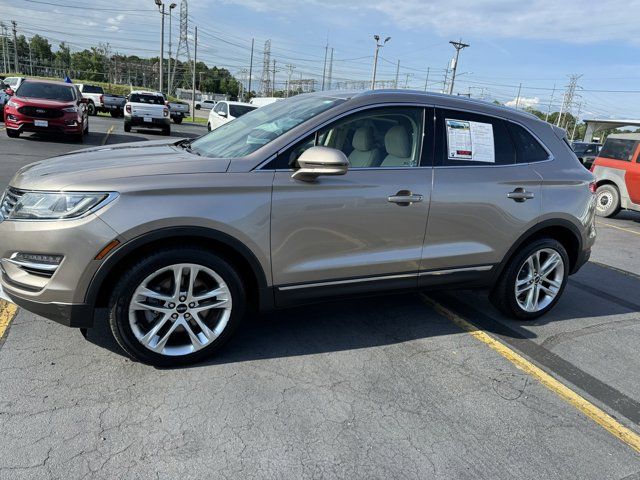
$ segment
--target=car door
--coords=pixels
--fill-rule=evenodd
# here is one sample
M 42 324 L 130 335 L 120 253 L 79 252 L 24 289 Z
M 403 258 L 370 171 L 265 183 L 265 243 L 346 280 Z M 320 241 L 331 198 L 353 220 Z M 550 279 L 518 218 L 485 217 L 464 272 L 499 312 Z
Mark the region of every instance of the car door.
M 436 109 L 436 134 L 434 182 L 430 212 L 421 265 L 420 286 L 459 280 L 461 276 L 470 279 L 481 278 L 503 259 L 508 250 L 523 233 L 537 222 L 541 209 L 541 178 L 526 160 L 526 151 L 520 152 L 521 162 L 516 161 L 516 149 L 508 121 L 497 118 L 463 111 Z M 544 155 L 548 157 L 548 152 L 542 148 Z
M 428 214 L 432 175 L 430 140 L 433 136 L 429 130 L 424 136 L 424 109 L 413 105 L 367 109 L 347 116 L 320 130 L 280 153 L 273 185 L 271 231 L 272 268 L 277 303 L 288 303 L 296 299 L 389 288 L 415 288 Z M 303 151 L 316 144 L 341 150 L 352 162 L 347 174 L 340 176 L 321 176 L 312 182 L 292 178 L 297 159 Z
M 640 142 L 636 149 L 635 160 L 629 164 L 625 175 L 625 181 L 627 189 L 631 202 L 637 205 L 640 205 Z
M 222 125 L 227 121 L 225 117 L 220 114 L 226 114 L 226 108 L 227 104 L 224 102 L 218 102 L 211 112 L 209 123 L 211 124 L 211 128 L 214 129 Z

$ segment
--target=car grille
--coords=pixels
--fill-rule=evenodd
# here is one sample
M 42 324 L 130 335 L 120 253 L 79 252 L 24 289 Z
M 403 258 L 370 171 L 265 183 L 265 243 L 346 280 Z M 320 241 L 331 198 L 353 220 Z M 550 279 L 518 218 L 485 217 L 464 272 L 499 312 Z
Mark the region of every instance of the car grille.
M 17 202 L 23 196 L 23 192 L 13 188 L 9 187 L 5 192 L 2 201 L 0 205 L 0 220 L 3 218 L 8 218 L 13 211 Z
M 24 115 L 32 117 L 41 118 L 61 118 L 64 114 L 63 110 L 47 108 L 31 106 L 23 106 L 18 108 L 18 112 Z

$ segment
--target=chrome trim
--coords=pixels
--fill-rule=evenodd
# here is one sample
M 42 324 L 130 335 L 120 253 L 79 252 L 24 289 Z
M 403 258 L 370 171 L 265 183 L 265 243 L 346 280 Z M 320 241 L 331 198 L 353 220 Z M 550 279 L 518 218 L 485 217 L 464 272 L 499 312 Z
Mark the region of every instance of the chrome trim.
M 15 253 L 9 258 L 2 259 L 5 261 L 13 264 L 21 268 L 40 271 L 47 273 L 52 273 L 56 271 L 61 264 L 45 264 L 26 261 L 18 260 L 14 259 L 19 253 Z
M 304 284 L 284 286 L 285 287 L 276 287 L 281 291 L 293 290 L 326 286 L 340 285 L 373 281 L 407 278 L 417 278 L 417 273 L 412 273 L 410 274 L 403 274 L 361 278 L 344 280 L 323 282 Z
M 456 268 L 439 270 L 427 271 L 419 272 L 418 276 L 432 276 L 443 275 L 455 273 L 476 271 L 478 272 L 491 270 L 493 267 L 493 265 L 482 265 L 480 266 L 470 267 Z

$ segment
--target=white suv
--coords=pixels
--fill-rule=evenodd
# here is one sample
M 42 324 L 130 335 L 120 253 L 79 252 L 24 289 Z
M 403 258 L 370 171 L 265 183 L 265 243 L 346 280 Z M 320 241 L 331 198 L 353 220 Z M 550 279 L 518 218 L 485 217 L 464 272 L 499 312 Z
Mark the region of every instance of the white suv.
M 209 131 L 213 130 L 228 122 L 258 108 L 255 106 L 247 103 L 227 101 L 219 101 L 210 112 L 207 125 Z
M 137 91 L 132 91 L 127 100 L 125 105 L 124 126 L 124 132 L 130 132 L 132 127 L 136 127 L 144 129 L 162 129 L 164 135 L 170 135 L 170 115 L 169 108 L 166 104 L 164 96 L 160 92 Z

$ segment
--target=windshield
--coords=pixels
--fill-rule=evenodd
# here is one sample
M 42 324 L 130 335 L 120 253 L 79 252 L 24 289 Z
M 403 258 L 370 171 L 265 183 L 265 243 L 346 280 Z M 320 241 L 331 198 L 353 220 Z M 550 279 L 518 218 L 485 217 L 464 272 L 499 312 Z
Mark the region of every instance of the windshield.
M 236 158 L 248 155 L 292 129 L 313 117 L 345 101 L 344 99 L 323 97 L 315 95 L 299 95 L 286 100 L 274 103 L 254 110 L 221 126 L 195 141 L 191 145 L 192 150 L 202 155 L 217 158 Z
M 164 98 L 158 95 L 133 94 L 131 94 L 129 102 L 134 103 L 140 103 L 149 104 L 164 105 Z
M 75 93 L 75 87 L 67 84 L 30 82 L 29 81 L 23 82 L 16 93 L 17 97 L 23 97 L 36 98 L 50 100 L 66 101 L 71 102 L 76 100 Z

